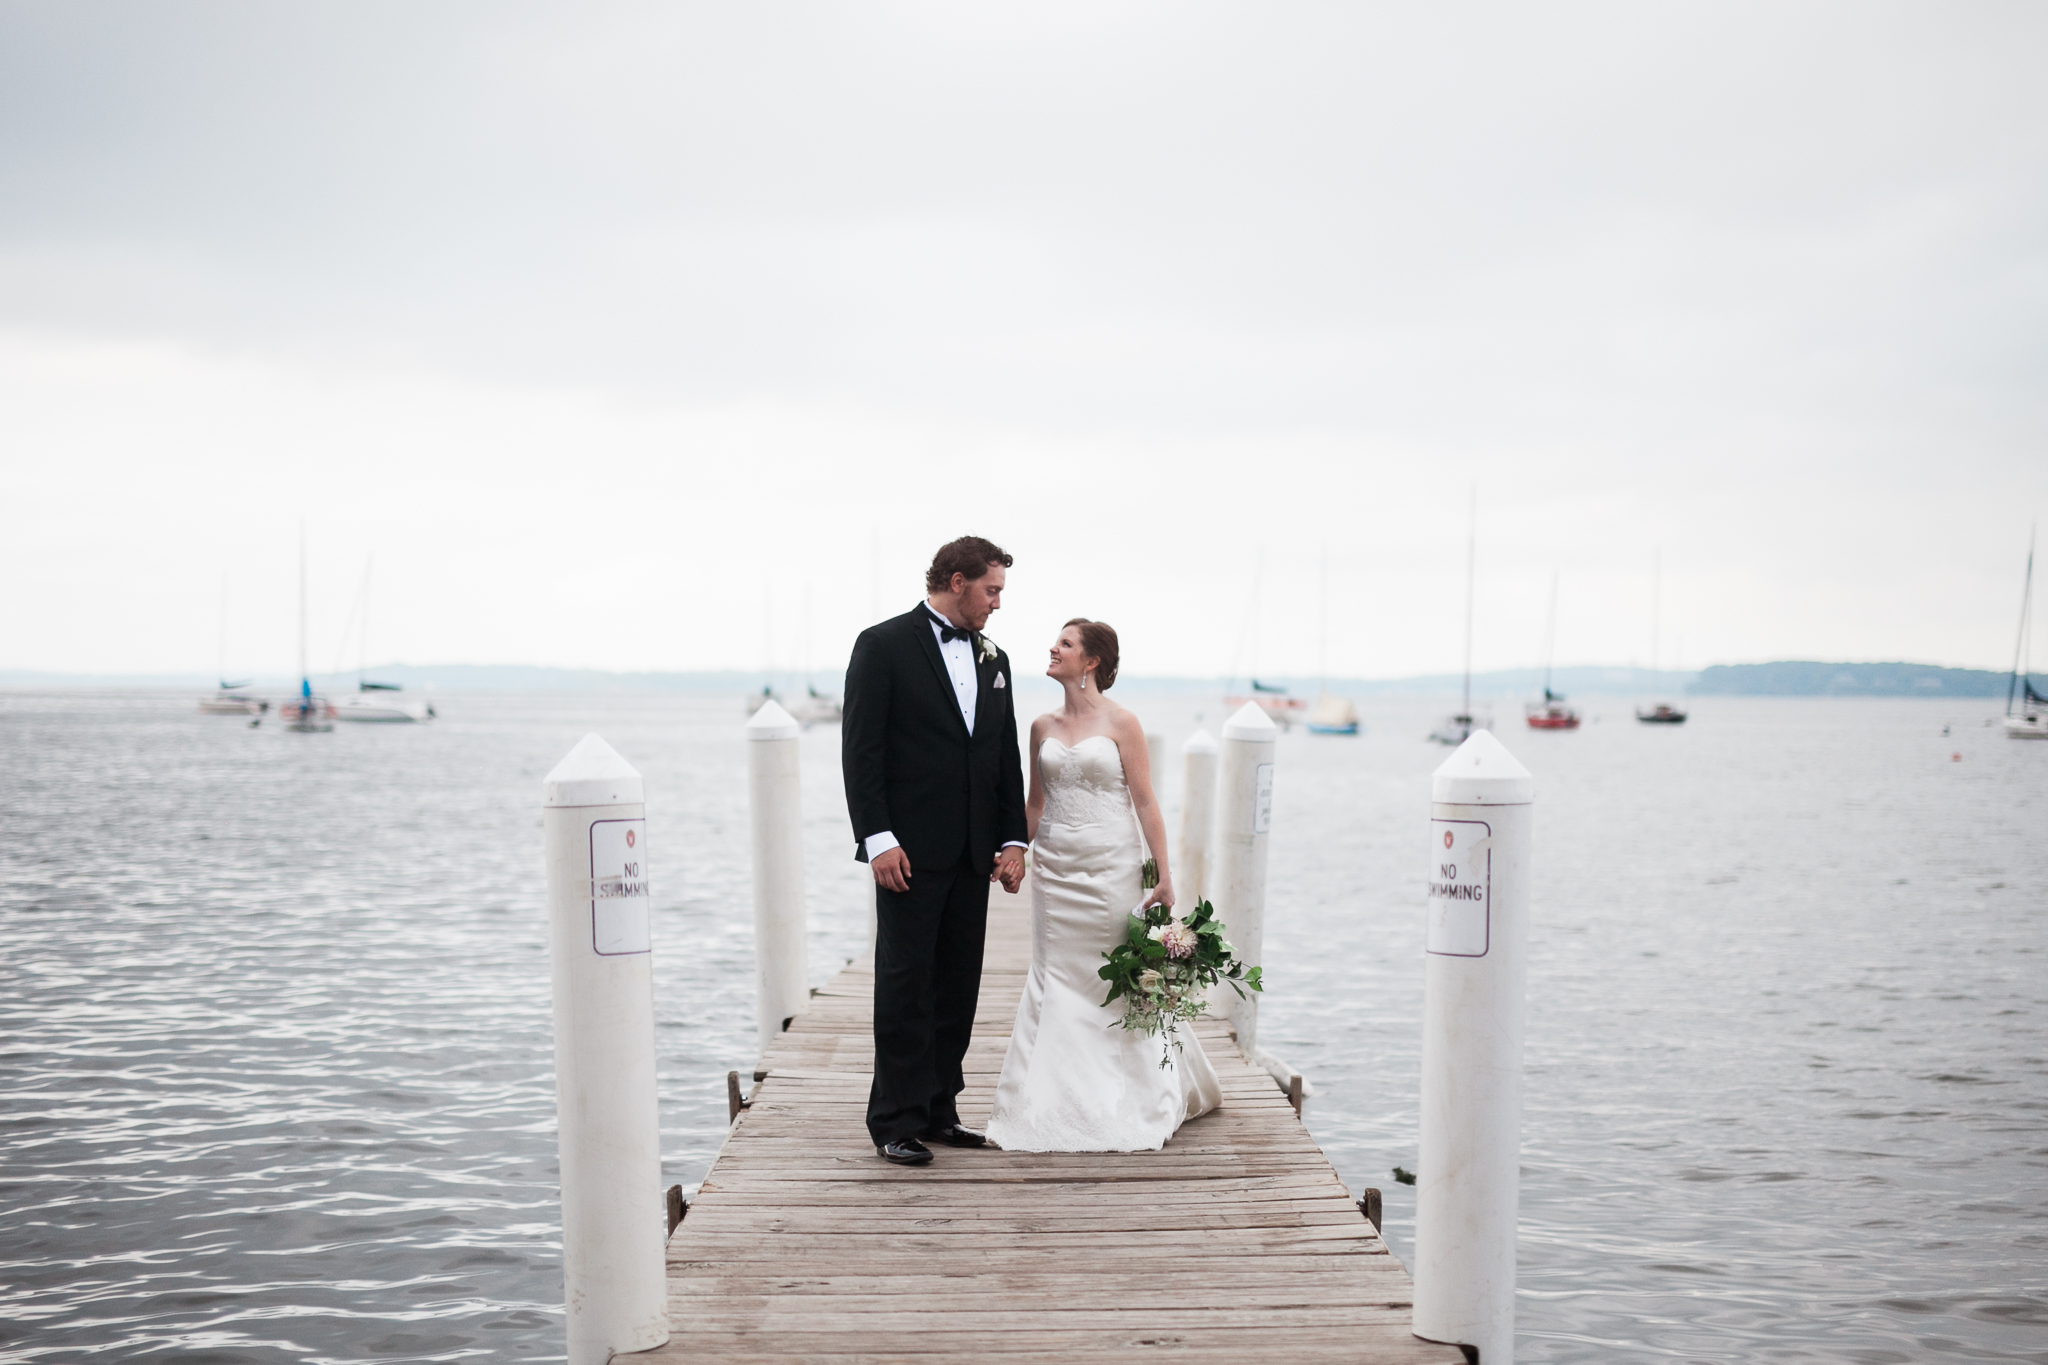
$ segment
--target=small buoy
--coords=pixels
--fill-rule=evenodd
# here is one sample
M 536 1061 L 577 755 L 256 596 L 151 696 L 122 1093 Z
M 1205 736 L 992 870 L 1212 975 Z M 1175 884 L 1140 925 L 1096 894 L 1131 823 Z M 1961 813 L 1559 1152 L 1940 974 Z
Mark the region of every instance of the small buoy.
M 1961 762 L 1961 756 L 1959 752 L 1953 752 L 1951 756 L 1951 762 Z

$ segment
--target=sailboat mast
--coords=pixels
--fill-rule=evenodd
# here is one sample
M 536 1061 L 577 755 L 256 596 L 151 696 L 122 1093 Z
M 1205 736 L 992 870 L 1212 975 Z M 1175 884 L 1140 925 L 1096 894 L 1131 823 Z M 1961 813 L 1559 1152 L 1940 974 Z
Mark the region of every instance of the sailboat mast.
M 308 692 L 310 688 L 307 658 L 307 580 L 306 527 L 302 519 L 299 552 L 299 603 L 298 642 L 299 668 L 302 680 L 302 693 Z
M 1653 551 L 1653 628 L 1652 669 L 1653 691 L 1661 688 L 1658 677 L 1660 654 L 1661 610 L 1661 550 Z
M 1461 717 L 1469 721 L 1473 711 L 1470 704 L 1476 557 L 1476 483 L 1471 490 L 1468 517 L 1468 541 L 1463 682 Z
M 1320 582 L 1320 641 L 1319 660 L 1320 690 L 1324 692 L 1328 690 L 1327 638 L 1328 634 L 1328 560 L 1327 541 L 1322 546 Z
M 2036 527 L 2030 526 L 2029 544 L 2018 630 L 2016 637 L 2014 662 L 2008 689 L 2007 717 L 2012 714 L 2014 699 L 2019 690 L 2020 673 L 2023 661 L 2027 664 L 2030 676 L 2030 659 L 2025 658 L 2031 609 L 2031 584 L 2034 559 Z
M 1552 698 L 1552 677 L 1553 673 L 1556 615 L 1560 571 L 1554 568 L 1546 632 L 1546 663 L 1544 679 L 1544 699 L 1547 704 Z
M 372 569 L 374 560 L 372 556 L 366 559 L 365 575 L 362 592 L 362 616 L 359 640 L 359 666 L 358 687 L 360 692 L 366 676 L 367 666 L 367 643 Z

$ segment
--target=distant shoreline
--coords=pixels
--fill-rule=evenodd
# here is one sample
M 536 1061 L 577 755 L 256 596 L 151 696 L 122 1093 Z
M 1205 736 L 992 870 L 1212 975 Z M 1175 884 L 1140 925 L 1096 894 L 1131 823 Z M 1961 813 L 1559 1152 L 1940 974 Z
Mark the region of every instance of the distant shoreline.
M 1747 696 L 2003 697 L 2009 680 L 2007 672 L 1907 663 L 1839 663 L 1816 661 L 1779 662 L 1712 666 L 1698 672 L 1585 666 L 1555 669 L 1551 687 L 1568 696 L 1732 695 Z M 655 692 L 755 692 L 768 682 L 781 695 L 801 695 L 807 685 L 830 694 L 840 690 L 841 673 L 745 670 L 630 672 L 517 665 L 412 665 L 396 663 L 369 668 L 369 678 L 402 684 L 407 690 L 634 693 Z M 214 689 L 217 679 L 193 674 L 98 674 L 37 670 L 0 670 L 0 689 L 83 688 Z M 1456 696 L 1463 688 L 1460 674 L 1430 674 L 1388 679 L 1330 679 L 1329 690 L 1347 696 Z M 1527 667 L 1474 674 L 1473 693 L 1488 698 L 1536 696 L 1543 689 L 1543 670 Z M 1132 675 L 1123 684 L 1128 691 L 1241 692 L 1243 680 Z M 1273 674 L 1260 681 L 1312 697 L 1322 685 L 1315 679 Z M 315 676 L 315 689 L 335 693 L 354 690 L 356 674 Z M 294 689 L 295 680 L 261 675 L 250 684 L 251 691 L 274 695 Z M 2048 686 L 2036 675 L 2037 691 Z

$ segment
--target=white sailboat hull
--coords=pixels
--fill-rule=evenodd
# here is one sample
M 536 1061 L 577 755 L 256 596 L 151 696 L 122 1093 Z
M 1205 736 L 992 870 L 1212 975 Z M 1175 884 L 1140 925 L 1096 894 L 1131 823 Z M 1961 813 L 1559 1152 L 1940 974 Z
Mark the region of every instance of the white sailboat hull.
M 344 699 L 334 706 L 335 720 L 362 723 L 420 723 L 430 719 L 433 713 L 427 702 L 378 697 L 361 696 Z
M 2005 716 L 2003 723 L 2006 736 L 2013 739 L 2048 739 L 2048 715 Z
M 1430 741 L 1454 747 L 1463 744 L 1475 731 L 1486 730 L 1490 732 L 1492 725 L 1490 717 L 1461 716 L 1450 717 L 1428 736 Z

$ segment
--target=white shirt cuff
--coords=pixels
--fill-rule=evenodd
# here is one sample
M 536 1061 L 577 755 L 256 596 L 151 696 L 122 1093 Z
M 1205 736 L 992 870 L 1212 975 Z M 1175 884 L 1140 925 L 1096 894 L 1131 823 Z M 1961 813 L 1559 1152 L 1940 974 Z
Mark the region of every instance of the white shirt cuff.
M 891 831 L 883 831 L 867 837 L 865 847 L 870 862 L 886 851 L 899 847 L 899 842 Z
M 1016 847 L 1028 849 L 1028 844 L 1021 841 L 1007 841 L 1002 846 L 1003 848 Z

